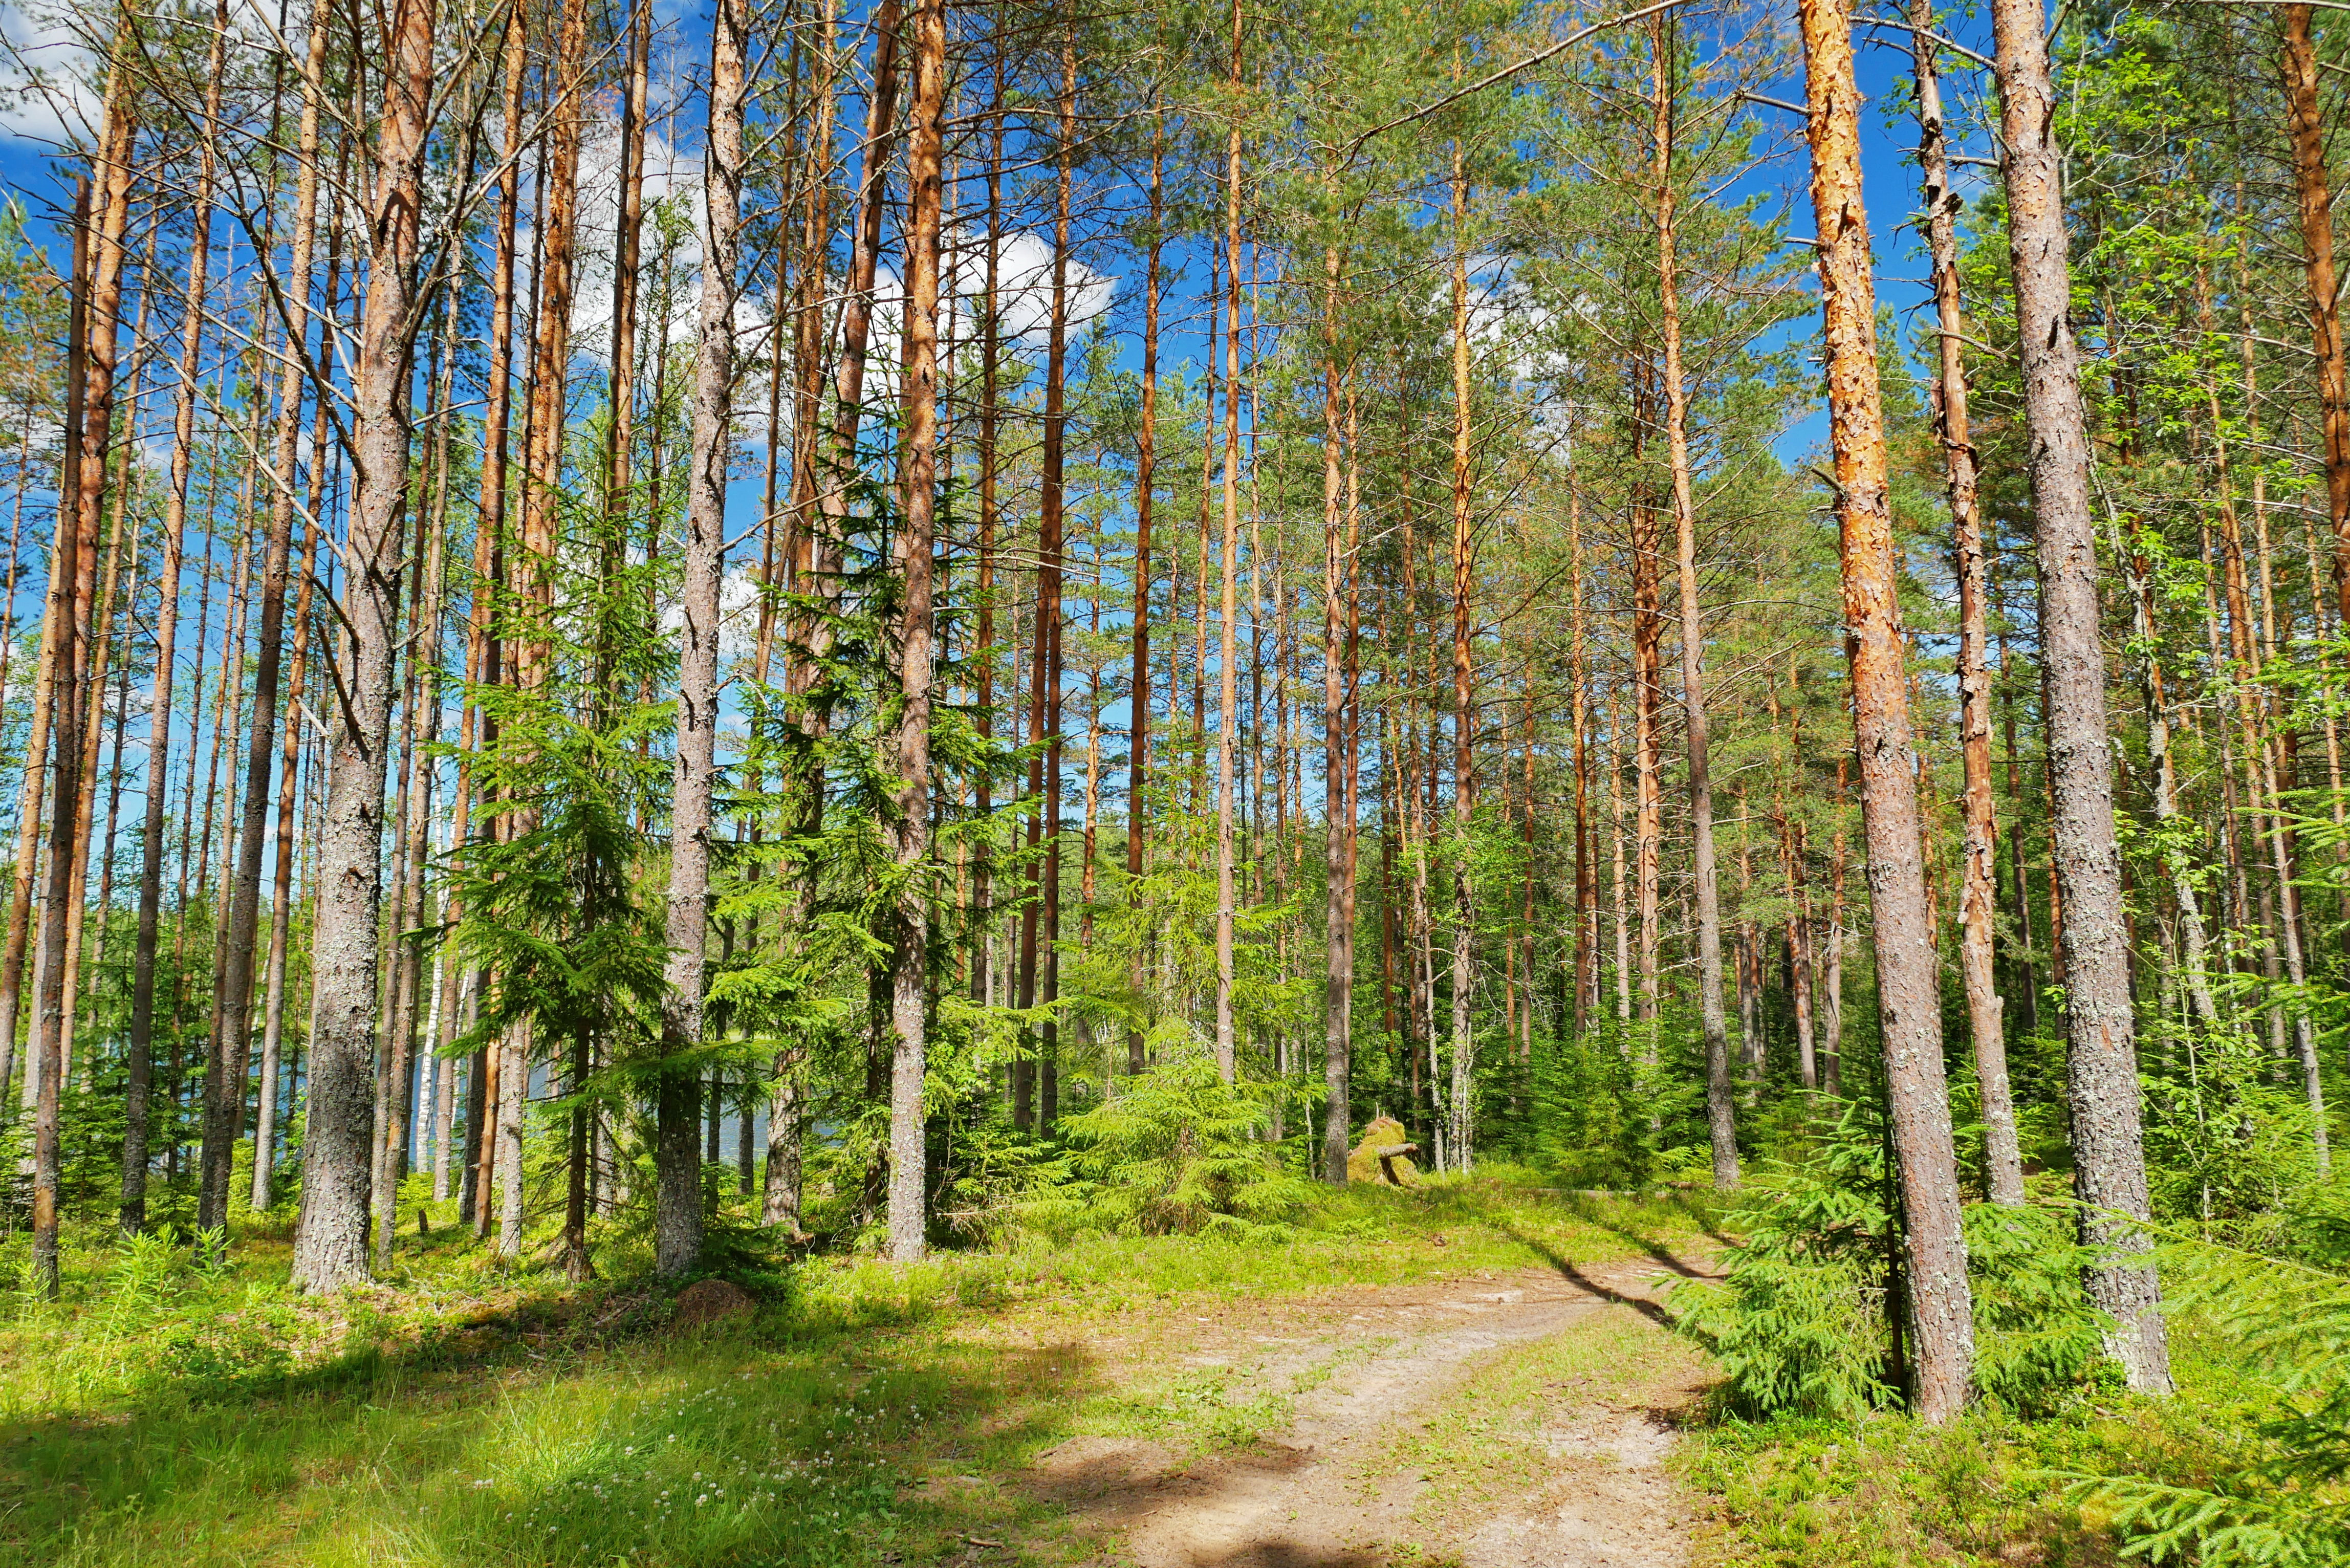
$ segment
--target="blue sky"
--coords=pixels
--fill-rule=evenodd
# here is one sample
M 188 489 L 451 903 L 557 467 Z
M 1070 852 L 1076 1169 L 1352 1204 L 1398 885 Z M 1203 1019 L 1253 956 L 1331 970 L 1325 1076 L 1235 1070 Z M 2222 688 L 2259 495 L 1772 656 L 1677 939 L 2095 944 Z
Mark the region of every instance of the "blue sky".
M 1920 244 L 1913 232 L 1898 226 L 1915 207 L 1914 124 L 1900 107 L 1909 64 L 1907 33 L 1862 27 L 1857 37 L 1861 88 L 1871 102 L 1863 123 L 1865 174 L 1876 242 L 1880 301 L 1894 309 L 1914 344 L 1918 307 L 1929 302 Z M 37 138 L 45 116 L 20 108 L 14 115 L 0 115 L 0 131 L 31 129 L 36 135 L 0 134 L 0 176 L 37 216 L 61 197 L 70 176 Z M 1786 207 L 1788 233 L 1806 236 L 1812 228 L 1799 119 L 1790 113 L 1758 110 L 1783 138 L 1791 151 L 1756 172 L 1742 195 L 1759 188 Z M 1119 255 L 1107 264 L 1118 277 L 1117 317 L 1128 362 L 1136 358 L 1133 334 L 1139 328 L 1139 259 Z M 1794 424 L 1778 444 L 1783 459 L 1797 462 L 1825 443 L 1825 412 L 1815 409 Z M 696 11 L 669 13 L 663 18 L 674 26 L 670 60 L 683 66 L 698 60 L 706 28 Z M 1161 356 L 1170 368 L 1199 354 L 1199 328 L 1170 320 Z M 1205 275 L 1201 259 L 1196 256 L 1170 302 L 1170 317 L 1190 313 Z M 1950 60 L 1946 93 L 1955 120 L 1974 97 L 1977 82 Z M 1987 22 L 1961 16 L 1944 24 L 1958 39 L 1982 53 L 1990 52 Z M 690 100 L 680 109 L 679 150 L 687 162 L 698 161 L 691 126 L 698 109 Z M 1804 93 L 1800 69 L 1762 89 L 1770 96 L 1799 103 Z M 19 43 L 28 36 L 22 12 L 0 6 L 0 22 Z M 748 517 L 757 509 L 756 484 L 738 485 L 737 509 Z M 1814 317 L 1805 317 L 1786 328 L 1792 339 L 1802 342 L 1814 331 Z M 843 114 L 844 133 L 852 130 L 862 110 L 852 105 Z M 28 581 L 19 597 L 38 592 Z M 1781 21 L 1792 27 L 1791 10 Z

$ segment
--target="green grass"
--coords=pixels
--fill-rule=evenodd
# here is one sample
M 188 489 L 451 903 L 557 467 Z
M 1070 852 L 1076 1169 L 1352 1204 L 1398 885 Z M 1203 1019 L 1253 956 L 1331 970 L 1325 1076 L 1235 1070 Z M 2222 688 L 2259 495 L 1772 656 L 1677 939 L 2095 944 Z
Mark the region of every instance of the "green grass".
M 264 1226 L 238 1238 L 236 1263 L 207 1276 L 187 1260 L 96 1244 L 71 1251 L 63 1303 L 13 1305 L 0 1331 L 0 1564 L 866 1564 L 938 1562 L 983 1540 L 1019 1544 L 1037 1562 L 1061 1555 L 1055 1516 L 1018 1490 L 1015 1473 L 1044 1449 L 1080 1432 L 1141 1428 L 1204 1449 L 1250 1441 L 1282 1420 L 1312 1366 L 1276 1386 L 1250 1369 L 1185 1369 L 1121 1385 L 1088 1344 L 1101 1334 L 1147 1335 L 1190 1306 L 1613 1258 L 1696 1239 L 1703 1209 L 1550 1194 L 1502 1172 L 1407 1193 L 1350 1189 L 1279 1241 L 1095 1238 L 899 1267 L 827 1259 L 795 1266 L 756 1317 L 696 1337 L 667 1332 L 667 1295 L 629 1281 L 574 1289 L 545 1272 L 503 1272 L 455 1228 L 402 1240 L 403 1263 L 381 1287 L 310 1302 L 284 1290 L 285 1239 Z
M 1185 1458 L 1248 1446 L 1286 1424 L 1295 1400 L 1383 1345 L 1377 1335 L 1300 1345 L 1275 1324 L 1287 1304 L 1333 1288 L 1430 1282 L 1705 1248 L 1711 1221 L 1700 1199 L 1623 1200 L 1545 1191 L 1529 1172 L 1498 1171 L 1409 1192 L 1358 1188 L 1327 1198 L 1305 1224 L 1248 1239 L 1095 1237 L 942 1256 L 907 1269 L 862 1259 L 813 1259 L 762 1279 L 758 1315 L 694 1335 L 671 1330 L 671 1294 L 643 1282 L 625 1238 L 601 1252 L 611 1279 L 580 1289 L 539 1268 L 505 1269 L 454 1225 L 401 1237 L 400 1262 L 381 1285 L 320 1301 L 287 1293 L 283 1224 L 262 1216 L 239 1233 L 232 1264 L 206 1272 L 186 1251 L 89 1235 L 69 1251 L 65 1300 L 42 1305 L 0 1290 L 0 1565 L 661 1565 L 879 1568 L 881 1563 L 1074 1562 L 1087 1545 L 1021 1478 L 1042 1451 L 1075 1437 L 1145 1438 Z M 2188 1313 L 2173 1324 L 2179 1397 L 2137 1401 L 2095 1384 L 2033 1421 L 1981 1414 L 1940 1432 L 1885 1414 L 1855 1425 L 1738 1422 L 1705 1407 L 1689 1412 L 1674 1467 L 1701 1516 L 1698 1562 L 1773 1568 L 2112 1564 L 2116 1551 L 2103 1512 L 2070 1502 L 2058 1473 L 2144 1474 L 2189 1485 L 2225 1468 L 2279 1390 L 2248 1370 L 2232 1342 Z M 1552 1338 L 1485 1360 L 1444 1405 L 1388 1437 L 1381 1472 L 1422 1475 L 1414 1532 L 1440 1542 L 1537 1495 L 1569 1466 L 1553 1443 L 1565 1411 L 1637 1407 L 1661 1381 L 1703 1379 L 1695 1347 L 1643 1317 L 1594 1313 Z

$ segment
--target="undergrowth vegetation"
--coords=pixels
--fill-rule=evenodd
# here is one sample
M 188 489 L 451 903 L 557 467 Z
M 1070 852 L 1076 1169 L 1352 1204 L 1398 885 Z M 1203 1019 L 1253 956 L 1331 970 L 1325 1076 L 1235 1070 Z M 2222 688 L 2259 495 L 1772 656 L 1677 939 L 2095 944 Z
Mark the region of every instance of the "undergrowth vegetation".
M 1976 1406 L 1963 1420 L 1935 1430 L 1904 1415 L 1898 1224 L 1887 1181 L 1882 1127 L 1857 1103 L 1804 1159 L 1763 1172 L 1721 1218 L 1735 1238 L 1723 1251 L 1719 1279 L 1685 1283 L 1673 1296 L 1679 1326 L 1713 1354 L 1721 1376 L 1684 1466 L 1691 1481 L 1718 1501 L 1716 1545 L 1722 1561 L 1774 1564 L 2102 1563 L 2113 1559 L 2236 1568 L 2350 1562 L 2350 1279 L 2344 1276 L 2339 1189 L 2310 1183 L 2229 1242 L 2178 1229 L 2155 1234 L 2175 1348 L 2175 1397 L 2132 1397 L 2101 1351 L 2106 1323 L 2080 1283 L 2092 1253 L 2077 1243 L 2074 1206 L 2045 1180 L 2021 1209 L 1970 1203 L 1964 1215 L 1974 1311 Z
M 1596 1199 L 1542 1190 L 1534 1173 L 1502 1168 L 1413 1189 L 1308 1190 L 1281 1219 L 1170 1236 L 1098 1223 L 1057 1238 L 1025 1229 L 999 1244 L 902 1267 L 854 1257 L 806 1258 L 756 1275 L 756 1312 L 705 1329 L 679 1328 L 671 1293 L 627 1277 L 575 1287 L 549 1267 L 501 1270 L 443 1211 L 395 1282 L 328 1298 L 296 1297 L 285 1287 L 283 1233 L 243 1233 L 225 1265 L 218 1250 L 142 1238 L 69 1253 L 58 1303 L 6 1293 L 0 1341 L 0 1564 L 451 1563 L 853 1565 L 941 1561 L 977 1540 L 1054 1542 L 1056 1516 L 1014 1484 L 1015 1471 L 1073 1432 L 1134 1429 L 1211 1449 L 1248 1443 L 1286 1418 L 1286 1395 L 1244 1386 L 1222 1368 L 1180 1367 L 1139 1392 L 1105 1378 L 1095 1343 L 1103 1333 L 1159 1334 L 1197 1310 L 1351 1284 L 1401 1283 L 1684 1248 L 1711 1222 L 1702 1201 Z M 1097 1140 L 1164 1176 L 1116 1127 Z

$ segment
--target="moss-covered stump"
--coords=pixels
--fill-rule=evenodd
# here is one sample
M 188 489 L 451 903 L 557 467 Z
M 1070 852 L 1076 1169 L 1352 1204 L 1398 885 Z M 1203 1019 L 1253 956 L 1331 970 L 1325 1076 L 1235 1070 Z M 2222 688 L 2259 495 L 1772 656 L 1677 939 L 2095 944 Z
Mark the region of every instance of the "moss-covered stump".
M 1361 1141 L 1348 1155 L 1347 1171 L 1349 1181 L 1378 1183 L 1399 1187 L 1416 1185 L 1419 1176 L 1409 1156 L 1418 1151 L 1406 1128 L 1395 1119 L 1382 1116 L 1366 1127 Z

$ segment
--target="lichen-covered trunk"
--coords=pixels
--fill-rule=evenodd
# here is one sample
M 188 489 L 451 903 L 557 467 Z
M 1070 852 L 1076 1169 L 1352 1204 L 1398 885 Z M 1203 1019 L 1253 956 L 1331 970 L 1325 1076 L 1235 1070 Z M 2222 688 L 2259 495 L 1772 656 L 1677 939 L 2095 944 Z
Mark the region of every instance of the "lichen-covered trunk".
M 702 1043 L 704 951 L 709 905 L 718 682 L 720 585 L 730 454 L 739 217 L 743 165 L 747 0 L 722 0 L 714 14 L 705 167 L 705 215 L 681 596 L 682 618 L 666 932 L 668 948 L 660 1047 L 663 1059 L 657 1098 L 655 1243 L 657 1272 L 672 1279 L 694 1268 L 703 1235 L 698 1133 L 702 1064 L 693 1054 Z
M 1449 1127 L 1452 1168 L 1464 1173 L 1471 1168 L 1473 1142 L 1471 1120 L 1474 1048 L 1471 1012 L 1474 931 L 1471 841 L 1475 800 L 1473 674 L 1470 604 L 1474 567 L 1471 351 L 1466 237 L 1468 188 L 1461 149 L 1453 144 L 1451 189 L 1453 223 L 1451 354 L 1453 411 L 1451 465 L 1451 676 L 1454 752 L 1451 1057 Z
M 1903 1265 L 1919 1416 L 1929 1422 L 1949 1422 L 1963 1410 L 1971 1381 L 1973 1337 L 1954 1147 L 1943 1070 L 1937 967 L 1930 941 L 1898 606 L 1885 431 L 1878 383 L 1871 244 L 1863 199 L 1850 15 L 1845 0 L 1804 0 L 1800 4 L 1835 493 L 1856 748 L 1859 761 L 1887 1085 L 1904 1231 Z
M 2106 1254 L 2088 1274 L 2091 1297 L 2114 1321 L 2106 1344 L 2136 1391 L 2164 1394 L 2171 1386 L 2158 1277 L 2147 1241 L 2133 1223 L 2149 1215 L 2105 691 L 2086 427 L 2077 345 L 2068 319 L 2070 272 L 2054 130 L 2056 112 L 2040 0 L 1996 0 L 1993 7 L 2012 264 L 2040 580 L 2055 886 L 2063 916 L 2058 949 L 2067 1004 L 2068 1093 L 2084 1241 Z
M 1344 526 L 1338 310 L 1342 257 L 1337 245 L 1325 250 L 1323 397 L 1324 566 L 1323 595 L 1323 725 L 1325 797 L 1325 1099 L 1322 1151 L 1323 1179 L 1335 1186 L 1346 1185 L 1351 1127 L 1348 1096 L 1348 1043 L 1353 962 L 1352 930 L 1346 907 L 1347 837 L 1345 771 L 1347 767 L 1343 659 L 1340 651 L 1344 633 L 1346 565 Z
M 315 1021 L 310 1049 L 301 1210 L 291 1275 L 304 1290 L 328 1291 L 366 1278 L 374 1041 L 377 1011 L 385 766 L 397 647 L 395 620 L 410 440 L 411 358 L 415 306 L 413 270 L 433 78 L 434 0 L 400 0 L 389 17 L 369 228 L 369 283 L 359 328 L 353 403 L 358 477 L 347 541 L 340 657 L 346 698 L 332 714 L 327 796 L 317 852 L 317 904 L 313 946 Z

